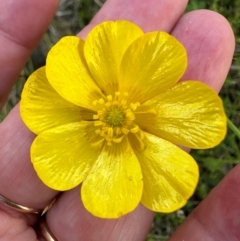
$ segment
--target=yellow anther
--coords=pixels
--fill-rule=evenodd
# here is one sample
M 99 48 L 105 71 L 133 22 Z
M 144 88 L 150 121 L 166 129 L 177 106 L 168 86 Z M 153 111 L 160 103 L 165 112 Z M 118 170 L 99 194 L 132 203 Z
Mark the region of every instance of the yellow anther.
M 137 111 L 136 110 L 140 105 L 140 103 L 138 102 L 134 103 L 130 103 L 130 107 L 133 111 Z
M 105 126 L 104 119 L 105 121 L 105 117 L 104 116 L 100 116 L 99 119 L 99 120 L 103 122 L 103 126 Z
M 105 121 L 105 117 L 103 122 L 102 127 L 103 128 L 108 126 L 104 121 Z
M 125 123 L 126 126 L 132 126 L 133 122 L 131 120 L 127 120 Z
M 98 129 L 94 131 L 96 132 L 95 133 L 99 135 L 101 132 L 101 131 L 102 130 Z
M 141 114 L 142 113 L 147 114 L 145 113 L 149 114 L 153 114 L 156 115 L 157 112 L 156 111 L 154 107 L 150 106 L 141 106 L 136 112 L 136 114 Z
M 111 139 L 113 136 L 113 129 L 114 128 L 110 127 L 108 129 L 108 135 Z
M 126 128 L 122 128 L 122 132 L 127 135 L 130 131 Z
M 125 112 L 126 116 L 128 119 L 129 120 L 134 120 L 135 118 L 135 116 L 134 115 L 130 109 L 127 109 Z
M 111 107 L 112 105 L 112 103 L 108 102 L 107 103 L 106 101 L 105 106 L 107 109 Z
M 105 111 L 105 109 L 102 110 L 97 112 L 99 116 L 100 115 L 104 115 Z
M 118 138 L 113 138 L 112 142 L 113 141 L 115 143 L 120 143 L 124 137 L 125 136 L 122 136 Z
M 106 140 L 106 141 L 111 142 L 112 140 L 113 139 L 106 135 L 104 136 Z
M 117 127 L 116 126 L 115 131 L 116 135 L 120 135 L 122 133 L 121 128 Z
M 101 131 L 99 135 L 103 137 L 105 136 L 105 132 L 103 131 Z
M 130 106 L 133 111 L 135 111 L 137 109 L 137 105 L 133 103 L 130 103 Z
M 130 130 L 132 134 L 133 133 L 137 133 L 139 131 L 139 127 L 137 125 Z
M 93 115 L 93 118 L 94 120 L 99 119 L 99 115 Z
M 112 101 L 113 99 L 112 95 L 108 95 L 107 97 L 108 101 Z
M 94 126 L 100 126 L 104 123 L 102 121 L 94 121 Z
M 104 104 L 105 102 L 102 98 L 98 100 L 99 105 L 100 104 Z
M 94 142 L 91 143 L 91 146 L 98 146 L 102 144 L 104 140 L 105 139 L 101 139 L 101 140 Z
M 105 132 L 107 132 L 109 128 L 108 126 L 104 126 L 103 128 L 102 126 L 102 130 Z

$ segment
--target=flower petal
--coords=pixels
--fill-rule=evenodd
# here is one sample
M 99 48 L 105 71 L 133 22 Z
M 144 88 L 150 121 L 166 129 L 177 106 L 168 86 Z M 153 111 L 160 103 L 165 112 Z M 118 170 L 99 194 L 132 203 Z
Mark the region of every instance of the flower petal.
M 143 113 L 135 114 L 137 124 L 144 130 L 174 143 L 188 147 L 201 149 L 214 147 L 220 143 L 224 138 L 226 134 L 226 118 L 220 97 L 208 86 L 198 81 L 186 81 L 178 84 L 164 93 L 149 101 L 145 104 L 155 108 L 156 114 Z
M 103 96 L 100 90 L 93 80 L 90 74 L 86 63 L 83 55 L 83 51 L 84 41 L 77 37 L 73 36 L 63 37 L 56 45 L 55 44 L 49 52 L 47 57 L 46 72 L 47 77 L 50 83 L 53 87 L 62 97 L 71 102 L 79 106 L 93 110 L 97 110 L 93 103 L 94 100 L 102 98 Z
M 90 31 L 86 39 L 84 50 L 84 54 L 90 70 L 100 88 L 108 95 L 115 91 L 118 91 L 118 73 L 121 59 L 125 51 L 130 44 L 137 38 L 143 34 L 142 30 L 136 25 L 130 22 L 124 20 L 120 20 L 115 22 L 111 21 L 106 21 L 98 25 Z
M 87 140 L 85 131 L 89 124 L 81 122 L 77 122 L 54 128 L 44 132 L 37 136 L 32 145 L 31 150 L 31 160 L 38 175 L 45 184 L 51 188 L 61 191 L 68 190 L 80 184 L 85 178 L 94 163 L 97 159 L 101 149 L 94 149 Z
M 119 74 L 120 72 L 120 91 L 131 93 L 131 102 L 143 102 L 163 92 L 167 89 L 171 87 L 181 78 L 185 71 L 187 66 L 187 59 L 186 50 L 180 42 L 172 36 L 164 32 L 151 32 L 142 36 L 132 43 L 126 51 L 122 59 Z
M 142 169 L 144 185 L 141 203 L 153 211 L 162 212 L 172 212 L 184 206 L 189 198 L 193 193 L 196 187 L 198 181 L 199 173 L 197 164 L 190 155 L 171 143 L 155 136 L 154 135 L 146 134 L 146 149 L 143 151 L 135 151 Z
M 60 96 L 53 88 L 49 83 L 46 77 L 45 72 L 45 67 L 42 67 L 34 72 L 28 79 L 25 85 L 21 96 L 20 109 L 21 116 L 24 122 L 28 127 L 32 131 L 36 134 L 52 128 L 58 126 L 69 123 L 74 122 L 80 121 L 82 118 L 80 113 L 84 110 L 77 106 L 67 101 Z
M 94 215 L 103 218 L 117 218 L 135 209 L 141 200 L 142 190 L 142 174 L 138 160 L 125 138 L 120 144 L 114 144 L 110 147 L 106 145 L 105 146 L 101 154 L 87 177 L 82 184 L 81 195 L 85 208 Z

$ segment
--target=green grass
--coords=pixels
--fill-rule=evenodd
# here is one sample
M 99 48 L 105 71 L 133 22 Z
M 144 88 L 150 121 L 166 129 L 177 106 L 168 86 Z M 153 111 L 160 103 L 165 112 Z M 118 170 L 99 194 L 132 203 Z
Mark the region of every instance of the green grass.
M 206 196 L 219 182 L 240 160 L 240 137 L 237 131 L 240 126 L 240 57 L 240 0 L 190 0 L 187 11 L 203 8 L 211 9 L 224 15 L 230 22 L 234 30 L 237 44 L 235 54 L 231 68 L 228 76 L 220 95 L 224 103 L 227 115 L 230 120 L 229 125 L 229 129 L 226 138 L 222 144 L 213 149 L 192 151 L 192 154 L 199 164 L 201 174 L 199 183 L 195 193 L 184 208 L 174 213 L 165 215 L 163 214 L 156 214 L 154 222 L 151 231 L 148 236 L 147 241 L 165 241 L 181 223 L 185 218 Z M 22 71 L 18 80 L 14 86 L 7 102 L 0 114 L 0 121 L 4 119 L 7 114 L 19 100 L 22 88 L 25 81 L 34 70 L 45 64 L 45 58 L 48 51 L 56 41 L 57 42 L 62 36 L 75 34 L 86 25 L 101 6 L 103 1 L 97 0 L 93 1 L 89 0 L 62 0 L 61 4 L 51 25 L 39 45 Z

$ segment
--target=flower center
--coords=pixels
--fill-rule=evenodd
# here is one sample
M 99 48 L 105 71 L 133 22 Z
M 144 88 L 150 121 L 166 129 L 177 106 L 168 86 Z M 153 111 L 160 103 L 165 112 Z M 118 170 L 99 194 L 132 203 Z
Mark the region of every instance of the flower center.
M 128 93 L 115 92 L 113 96 L 111 95 L 107 96 L 105 100 L 103 99 L 95 100 L 93 104 L 98 106 L 99 111 L 93 116 L 94 122 L 94 126 L 98 128 L 94 131 L 98 136 L 91 141 L 92 145 L 97 145 L 101 144 L 104 140 L 108 142 L 106 143 L 111 146 L 113 142 L 114 143 L 120 143 L 126 135 L 131 134 L 139 133 L 140 131 L 139 127 L 134 123 L 135 117 L 134 112 L 140 105 L 140 103 L 128 103 L 127 99 L 128 97 Z M 142 134 L 138 136 L 143 136 Z
M 113 107 L 113 108 L 109 110 L 106 114 L 106 123 L 110 124 L 109 125 L 109 126 L 116 127 L 123 126 L 125 119 L 125 115 L 124 110 L 123 110 L 118 107 Z

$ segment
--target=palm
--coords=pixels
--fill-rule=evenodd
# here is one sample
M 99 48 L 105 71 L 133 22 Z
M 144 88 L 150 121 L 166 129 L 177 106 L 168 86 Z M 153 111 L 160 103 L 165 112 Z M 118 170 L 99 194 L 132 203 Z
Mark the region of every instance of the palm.
M 212 12 L 202 10 L 183 15 L 187 0 L 177 1 L 172 0 L 168 1 L 158 0 L 145 1 L 109 0 L 90 23 L 79 35 L 84 38 L 92 26 L 106 19 L 127 19 L 140 25 L 144 31 L 161 30 L 169 32 L 178 38 L 185 46 L 188 52 L 189 62 L 188 69 L 183 79 L 200 79 L 216 90 L 220 90 L 230 65 L 234 47 L 232 31 L 226 21 L 220 16 Z M 25 0 L 17 1 L 2 0 L 0 4 L 0 105 L 1 108 L 13 83 L 39 39 L 47 27 L 56 8 L 58 0 Z M 132 213 L 118 220 L 104 220 L 96 218 L 87 213 L 79 201 L 79 187 L 63 194 L 47 215 L 47 221 L 50 228 L 60 241 L 69 240 L 144 240 L 151 224 L 154 214 L 140 206 Z M 0 180 L 0 193 L 17 202 L 30 207 L 43 208 L 50 202 L 57 193 L 43 185 L 36 175 L 29 160 L 29 148 L 34 137 L 20 120 L 18 106 L 9 115 L 0 125 Z M 237 166 L 212 193 L 192 214 L 173 236 L 170 240 L 227 240 L 236 240 L 240 239 L 237 233 L 239 225 L 238 218 L 238 168 Z M 32 226 L 37 222 L 36 217 L 17 213 L 0 204 L 0 240 L 36 240 L 36 234 Z M 224 219 L 228 212 L 228 222 Z M 225 232 L 221 233 L 224 228 Z

